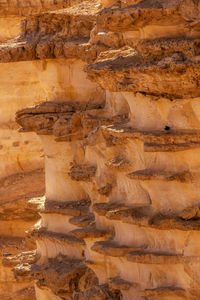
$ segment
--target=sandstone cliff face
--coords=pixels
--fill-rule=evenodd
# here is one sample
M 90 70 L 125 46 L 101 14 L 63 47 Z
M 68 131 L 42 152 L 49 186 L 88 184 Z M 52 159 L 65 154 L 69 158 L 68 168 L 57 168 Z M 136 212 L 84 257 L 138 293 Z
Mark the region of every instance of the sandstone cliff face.
M 35 105 L 37 101 L 31 92 L 32 82 L 28 80 L 31 75 L 31 71 L 25 70 L 27 68 L 18 68 L 18 64 L 0 64 L 1 73 L 0 92 L 0 115 L 1 119 L 0 124 L 0 238 L 1 242 L 0 251 L 0 258 L 2 262 L 0 266 L 0 299 L 4 300 L 13 299 L 35 299 L 34 287 L 32 282 L 21 282 L 17 281 L 12 271 L 13 265 L 6 264 L 4 260 L 23 251 L 35 250 L 35 244 L 26 240 L 25 232 L 38 221 L 39 215 L 36 207 L 31 204 L 28 204 L 28 200 L 33 197 L 42 196 L 44 193 L 44 186 L 43 151 L 41 143 L 38 137 L 32 133 L 27 133 L 23 135 L 19 132 L 19 126 L 15 121 L 15 111 L 25 106 L 28 100 L 29 105 Z M 16 37 L 21 32 L 20 25 L 22 19 L 19 15 L 14 16 L 9 14 L 5 15 L 0 8 L 0 42 L 4 43 Z
M 29 232 L 29 241 L 37 244 L 37 252 L 4 259 L 5 264 L 14 265 L 14 274 L 18 281 L 35 282 L 36 298 L 40 300 L 77 300 L 96 299 L 100 300 L 181 299 L 200 299 L 198 274 L 200 265 L 200 247 L 198 242 L 200 225 L 199 186 L 200 148 L 199 67 L 200 41 L 199 27 L 200 1 L 184 0 L 152 1 L 142 0 L 118 1 L 110 0 L 65 2 L 65 8 L 60 9 L 52 3 L 44 3 L 42 9 L 39 4 L 35 10 L 24 13 L 19 36 L 1 45 L 0 50 L 1 66 L 16 67 L 26 75 L 23 85 L 23 108 L 16 111 L 16 120 L 25 134 L 35 132 L 41 139 L 45 157 L 45 172 L 46 190 L 44 203 L 38 206 L 41 218 Z M 19 80 L 19 75 L 14 77 Z
M 63 8 L 67 7 L 73 3 L 78 3 L 82 1 L 78 0 L 31 0 L 27 1 L 19 0 L 1 0 L 0 3 L 0 12 L 3 16 L 6 15 L 22 15 L 22 16 L 26 15 L 30 15 L 35 13 L 39 13 L 50 9 L 56 9 Z

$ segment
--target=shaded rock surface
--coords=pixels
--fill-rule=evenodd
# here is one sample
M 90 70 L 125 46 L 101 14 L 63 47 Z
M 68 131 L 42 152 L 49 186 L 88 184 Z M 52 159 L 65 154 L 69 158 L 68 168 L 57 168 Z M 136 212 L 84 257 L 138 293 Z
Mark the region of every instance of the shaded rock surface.
M 39 217 L 37 206 L 31 205 L 28 201 L 30 198 L 43 195 L 44 191 L 44 169 L 38 169 L 33 171 L 15 174 L 9 176 L 5 178 L 1 179 L 0 196 L 0 238 L 1 240 L 0 255 L 2 262 L 0 268 L 1 272 L 0 283 L 0 298 L 5 300 L 10 299 L 15 299 L 24 300 L 28 299 L 35 300 L 35 291 L 33 282 L 29 281 L 19 282 L 15 277 L 12 271 L 12 268 L 23 261 L 28 261 L 29 252 L 20 254 L 20 251 L 25 251 L 35 249 L 36 245 L 35 242 L 28 240 L 26 237 L 25 231 L 36 222 L 38 221 Z
M 9 66 L 22 70 L 26 75 L 16 73 L 15 91 L 14 95 L 21 96 L 23 103 L 15 108 L 19 131 L 22 136 L 36 133 L 41 138 L 45 160 L 45 197 L 24 204 L 22 193 L 16 203 L 11 205 L 4 199 L 0 212 L 0 221 L 7 222 L 14 220 L 33 221 L 37 214 L 32 207 L 37 208 L 41 218 L 28 232 L 29 245 L 36 243 L 36 252 L 6 253 L 3 262 L 6 268 L 13 266 L 13 275 L 19 284 L 35 282 L 36 300 L 79 300 L 94 299 L 98 300 L 187 299 L 199 299 L 200 228 L 199 197 L 200 143 L 199 65 L 200 57 L 199 27 L 200 7 L 199 1 L 185 0 L 150 1 L 144 0 L 87 0 L 83 1 L 37 1 L 27 6 L 20 1 L 0 2 L 0 11 L 5 19 L 14 14 L 16 24 L 22 23 L 15 32 L 10 29 L 7 39 L 4 31 L 0 32 L 0 61 L 5 73 Z M 34 181 L 30 175 L 24 182 L 31 182 L 34 196 L 41 196 L 34 189 Z M 8 249 L 12 249 L 12 242 L 7 241 Z M 14 141 L 13 147 L 18 147 L 18 141 Z M 3 179 L 2 184 L 6 186 L 7 181 Z M 21 285 L 22 290 L 29 288 Z M 19 94 L 17 86 L 21 89 Z

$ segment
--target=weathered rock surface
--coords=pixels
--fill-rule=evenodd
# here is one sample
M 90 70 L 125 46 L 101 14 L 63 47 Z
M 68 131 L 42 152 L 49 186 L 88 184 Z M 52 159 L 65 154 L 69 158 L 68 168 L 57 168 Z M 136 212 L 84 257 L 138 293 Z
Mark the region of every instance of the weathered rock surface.
M 199 285 L 200 247 L 198 242 L 200 235 L 199 175 L 200 171 L 200 122 L 199 85 L 200 37 L 199 30 L 200 2 L 191 0 L 118 0 L 71 1 L 38 1 L 27 3 L 8 1 L 0 2 L 0 13 L 5 20 L 13 14 L 13 24 L 21 24 L 18 29 L 0 32 L 0 65 L 8 81 L 12 81 L 12 69 L 17 71 L 9 92 L 16 99 L 20 98 L 20 104 L 13 107 L 21 136 L 26 135 L 32 137 L 36 133 L 42 141 L 45 160 L 45 197 L 32 200 L 26 205 L 22 193 L 12 205 L 5 199 L 0 210 L 0 222 L 32 222 L 38 214 L 32 209 L 34 204 L 42 218 L 28 231 L 29 245 L 38 245 L 34 253 L 8 255 L 4 260 L 4 269 L 13 266 L 18 285 L 26 282 L 29 286 L 20 286 L 25 300 L 28 290 L 35 281 L 36 300 L 79 300 L 94 299 L 98 300 L 187 299 L 199 299 Z M 30 172 L 29 162 L 40 164 L 38 152 L 22 163 L 18 158 L 18 165 Z M 29 198 L 40 196 L 29 173 L 23 178 L 33 185 Z M 13 141 L 13 147 L 17 147 L 19 141 Z M 14 193 L 14 185 L 7 194 Z M 8 102 L 8 91 L 3 99 Z M 6 82 L 3 91 L 9 86 Z M 19 297 L 13 291 L 13 297 Z M 1 182 L 6 185 L 7 179 Z M 30 150 L 28 146 L 23 152 Z
M 27 14 L 29 15 L 35 13 L 39 13 L 46 10 L 54 8 L 62 8 L 70 5 L 72 1 L 68 0 L 61 0 L 55 1 L 47 0 L 43 1 L 39 0 L 26 2 L 27 1 L 23 1 L 11 0 L 12 1 L 6 0 L 1 0 L 0 5 L 0 14 L 3 15 L 19 15 Z M 76 0 L 74 2 L 78 3 L 80 1 Z
M 36 245 L 33 241 L 29 241 L 26 237 L 25 231 L 29 229 L 39 218 L 37 207 L 29 203 L 28 200 L 33 197 L 43 195 L 44 191 L 44 169 L 37 169 L 37 170 L 21 173 L 11 175 L 1 179 L 0 188 L 0 237 L 1 241 L 0 256 L 2 263 L 0 266 L 0 298 L 5 300 L 10 299 L 15 299 L 24 300 L 28 299 L 35 300 L 35 293 L 33 281 L 17 281 L 12 271 L 13 267 L 21 262 L 22 259 L 27 262 L 28 257 L 20 254 L 20 251 L 26 251 L 30 249 L 35 249 Z

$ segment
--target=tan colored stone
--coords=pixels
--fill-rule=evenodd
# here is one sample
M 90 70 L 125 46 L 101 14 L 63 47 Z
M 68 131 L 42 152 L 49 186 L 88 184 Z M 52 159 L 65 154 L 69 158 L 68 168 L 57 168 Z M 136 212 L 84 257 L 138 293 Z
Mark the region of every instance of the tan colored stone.
M 195 206 L 194 207 L 190 207 L 183 210 L 179 215 L 182 219 L 189 220 L 198 216 L 199 211 L 199 207 Z
M 95 175 L 96 171 L 96 167 L 95 166 L 83 165 L 73 165 L 69 173 L 69 176 L 73 179 L 71 180 L 80 181 L 91 181 L 91 180 Z
M 13 205 L 4 198 L 0 213 L 0 232 L 6 231 L 14 237 L 17 233 L 24 237 L 30 220 L 34 220 L 36 206 L 41 214 L 41 220 L 29 231 L 30 243 L 37 244 L 37 263 L 32 265 L 15 254 L 21 240 L 3 239 L 2 253 L 8 265 L 19 263 L 14 271 L 18 281 L 10 293 L 17 299 L 21 297 L 16 291 L 26 289 L 35 279 L 37 300 L 81 300 L 92 299 L 101 300 L 138 299 L 142 297 L 182 299 L 199 299 L 199 220 L 200 113 L 199 96 L 199 77 L 200 45 L 199 25 L 200 7 L 198 1 L 186 0 L 138 0 L 104 1 L 96 0 L 58 1 L 52 4 L 48 1 L 30 3 L 29 8 L 25 4 L 0 0 L 0 12 L 3 16 L 2 24 L 6 24 L 7 14 L 24 15 L 20 28 L 11 28 L 9 21 L 7 35 L 15 39 L 7 40 L 4 27 L 0 31 L 5 42 L 0 45 L 0 59 L 2 71 L 1 107 L 2 127 L 4 131 L 10 114 L 18 110 L 16 115 L 24 140 L 16 133 L 12 135 L 18 128 L 13 119 L 6 136 L 0 133 L 3 168 L 2 182 L 9 198 L 13 192 L 11 180 L 7 178 L 12 167 L 7 172 L 4 154 L 11 148 L 17 154 L 5 156 L 12 157 L 13 166 L 17 164 L 13 158 L 17 156 L 18 166 L 32 171 L 32 166 L 40 161 L 38 150 L 31 154 L 35 140 L 31 143 L 28 131 L 33 131 L 40 135 L 44 149 L 46 180 L 46 195 L 42 201 L 33 200 L 26 205 L 22 194 Z M 6 265 L 0 271 L 0 298 L 11 284 L 5 283 L 5 267 L 10 281 L 14 282 L 11 271 Z M 28 181 L 32 181 L 35 194 L 33 177 L 26 173 Z M 26 150 L 30 152 L 30 159 L 24 158 Z
M 81 229 L 76 229 L 71 232 L 70 233 L 76 237 L 80 239 L 93 239 L 106 238 L 104 239 L 111 237 L 113 233 L 110 229 L 110 231 L 106 230 L 98 229 L 93 226 L 87 226 Z
M 91 249 L 101 254 L 116 257 L 126 256 L 126 254 L 131 252 L 132 251 L 139 251 L 144 249 L 146 247 L 131 247 L 120 245 L 112 241 L 107 241 L 103 242 L 97 242 L 93 245 Z
M 93 214 L 91 213 L 87 215 L 76 216 L 70 219 L 69 222 L 72 224 L 77 226 L 78 227 L 83 227 L 94 224 L 95 219 Z
M 44 214 L 48 214 L 57 213 L 63 215 L 61 214 L 77 217 L 75 216 L 80 216 L 85 215 L 88 211 L 91 204 L 91 201 L 88 199 L 83 199 L 79 201 L 69 201 L 65 202 L 53 201 L 45 201 L 45 205 L 42 207 L 40 211 Z
M 196 300 L 198 296 L 197 295 L 193 295 L 181 288 L 171 287 L 164 287 L 162 288 L 158 288 L 150 290 L 151 289 L 140 292 L 140 295 L 143 297 L 150 297 L 154 299 L 154 298 L 161 297 L 169 296 L 173 297 L 177 297 L 181 299 Z
M 133 287 L 137 288 L 138 286 L 135 282 L 135 284 L 122 279 L 122 278 L 119 277 L 121 276 L 117 276 L 113 278 L 110 278 L 109 283 L 110 281 L 110 286 L 111 284 L 112 288 L 116 289 L 125 290 L 131 289 L 129 288 Z
M 193 175 L 186 171 L 181 173 L 176 173 L 159 171 L 155 171 L 148 169 L 146 170 L 139 170 L 132 173 L 128 174 L 128 177 L 132 179 L 145 180 L 160 180 L 173 181 L 173 180 L 182 182 L 186 182 L 191 180 L 192 176 Z
M 102 6 L 107 7 L 109 7 L 116 3 L 116 1 L 114 0 L 101 0 L 101 2 Z

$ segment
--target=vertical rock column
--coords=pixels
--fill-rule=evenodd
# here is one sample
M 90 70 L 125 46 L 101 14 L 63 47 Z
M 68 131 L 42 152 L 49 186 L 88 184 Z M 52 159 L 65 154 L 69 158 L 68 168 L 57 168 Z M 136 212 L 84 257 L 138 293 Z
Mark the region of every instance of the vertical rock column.
M 31 274 L 37 278 L 36 293 L 38 299 L 57 299 L 56 296 L 68 297 L 74 293 L 80 293 L 81 291 L 98 284 L 98 280 L 93 271 L 84 264 L 89 252 L 88 245 L 92 245 L 96 241 L 103 238 L 107 238 L 111 235 L 110 231 L 97 230 L 94 223 L 94 215 L 90 210 L 92 200 L 94 185 L 93 179 L 95 176 L 98 165 L 94 157 L 92 162 L 85 152 L 87 147 L 87 136 L 98 121 L 95 116 L 100 111 L 104 105 L 104 98 L 102 103 L 98 103 L 58 102 L 47 102 L 32 108 L 25 109 L 17 113 L 17 122 L 27 131 L 34 131 L 40 134 L 44 146 L 46 170 L 46 199 L 44 207 L 40 212 L 41 216 L 41 221 L 32 230 L 31 236 L 36 239 L 38 258 L 37 265 L 32 266 Z M 49 268 L 52 269 L 55 275 L 49 274 Z M 57 279 L 55 283 L 54 275 Z
M 91 251 L 99 254 L 93 257 L 94 261 L 91 265 L 103 282 L 109 282 L 120 289 L 124 299 L 199 299 L 199 291 L 197 275 L 200 259 L 200 249 L 197 241 L 199 237 L 199 134 L 200 125 L 199 104 L 199 34 L 197 25 L 200 14 L 199 3 L 191 1 L 172 1 L 119 1 L 110 7 L 107 1 L 105 9 L 100 12 L 97 21 L 97 32 L 105 36 L 112 33 L 123 39 L 125 47 L 115 50 L 102 52 L 95 62 L 87 67 L 88 77 L 107 91 L 107 98 L 118 104 L 122 98 L 129 108 L 128 123 L 100 127 L 107 146 L 104 151 L 105 162 L 104 171 L 109 168 L 113 174 L 115 184 L 109 182 L 113 188 L 105 203 L 95 203 L 93 207 L 96 217 L 96 223 L 102 226 L 114 226 L 114 234 L 111 240 L 98 242 L 92 246 Z

